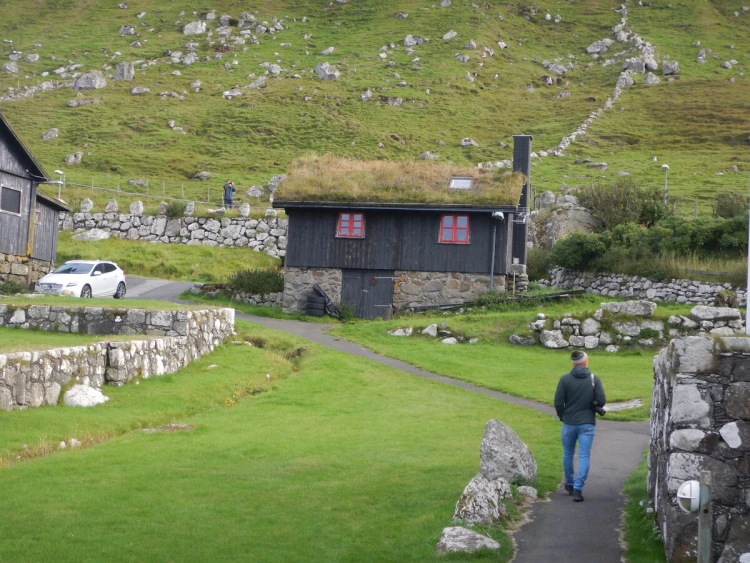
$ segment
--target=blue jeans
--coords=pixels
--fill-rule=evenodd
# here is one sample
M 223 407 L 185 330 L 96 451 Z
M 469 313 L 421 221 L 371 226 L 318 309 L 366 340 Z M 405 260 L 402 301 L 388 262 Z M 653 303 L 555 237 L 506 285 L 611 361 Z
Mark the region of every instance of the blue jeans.
M 591 424 L 572 425 L 562 424 L 563 463 L 566 485 L 572 486 L 575 490 L 582 491 L 589 471 L 590 463 L 590 455 L 595 433 L 595 425 Z M 577 441 L 579 448 L 579 455 L 578 474 L 574 477 L 574 457 Z

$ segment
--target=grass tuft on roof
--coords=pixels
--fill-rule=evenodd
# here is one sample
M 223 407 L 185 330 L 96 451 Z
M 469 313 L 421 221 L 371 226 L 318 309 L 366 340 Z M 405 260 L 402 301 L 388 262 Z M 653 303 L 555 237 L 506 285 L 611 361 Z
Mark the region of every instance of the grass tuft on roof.
M 387 204 L 476 205 L 518 205 L 524 178 L 523 174 L 495 169 L 482 169 L 471 167 L 459 167 L 428 161 L 357 161 L 326 154 L 305 156 L 293 162 L 287 173 L 287 178 L 280 183 L 274 194 L 274 200 L 277 204 L 301 202 L 376 203 Z M 472 189 L 449 189 L 449 183 L 452 177 L 470 177 L 474 180 Z

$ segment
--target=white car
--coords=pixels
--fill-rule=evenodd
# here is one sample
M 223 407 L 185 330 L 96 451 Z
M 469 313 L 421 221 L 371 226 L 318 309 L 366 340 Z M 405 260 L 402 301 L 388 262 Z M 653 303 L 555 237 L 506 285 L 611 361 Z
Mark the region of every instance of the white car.
M 112 262 L 93 260 L 72 260 L 65 263 L 39 280 L 35 286 L 36 293 L 71 295 L 84 298 L 101 297 L 112 297 L 120 299 L 125 298 L 126 290 L 125 272 Z

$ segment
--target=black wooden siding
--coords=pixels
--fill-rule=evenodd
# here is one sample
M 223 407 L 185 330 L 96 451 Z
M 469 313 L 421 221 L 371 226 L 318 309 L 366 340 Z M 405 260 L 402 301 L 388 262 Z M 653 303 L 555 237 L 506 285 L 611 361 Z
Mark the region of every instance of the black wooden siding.
M 2 147 L 2 142 L 0 142 L 0 185 L 8 187 L 21 189 L 21 216 L 0 211 L 0 253 L 26 256 L 29 214 L 29 205 L 31 186 L 31 181 L 2 171 L 3 163 L 8 158 L 3 158 Z
M 416 211 L 364 210 L 365 224 L 365 239 L 336 238 L 336 228 L 340 209 L 309 209 L 287 208 L 289 223 L 287 253 L 284 264 L 291 267 L 325 267 L 349 269 L 438 271 L 445 272 L 490 273 L 492 221 L 497 223 L 495 258 L 495 274 L 504 274 L 508 271 L 509 259 L 511 215 L 507 214 L 504 221 L 493 220 L 489 212 L 478 213 L 464 212 L 470 216 L 470 245 L 438 243 L 441 211 Z
M 33 246 L 32 257 L 41 260 L 52 262 L 55 260 L 56 252 L 58 221 L 58 211 L 47 205 L 45 205 L 43 200 L 38 201 L 41 211 L 41 223 L 35 225 Z

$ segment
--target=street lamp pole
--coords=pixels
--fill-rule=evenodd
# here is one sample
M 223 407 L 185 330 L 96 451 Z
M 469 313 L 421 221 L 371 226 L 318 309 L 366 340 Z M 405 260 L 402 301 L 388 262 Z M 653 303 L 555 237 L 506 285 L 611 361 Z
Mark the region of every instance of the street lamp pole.
M 668 201 L 668 185 L 667 174 L 669 169 L 669 165 L 668 164 L 664 164 L 663 163 L 662 168 L 664 171 L 664 183 L 663 202 L 665 206 L 667 205 Z
M 57 199 L 61 201 L 61 190 L 64 183 L 64 172 L 60 170 L 55 170 L 54 172 L 59 175 L 60 175 L 60 180 L 58 184 L 58 194 Z

